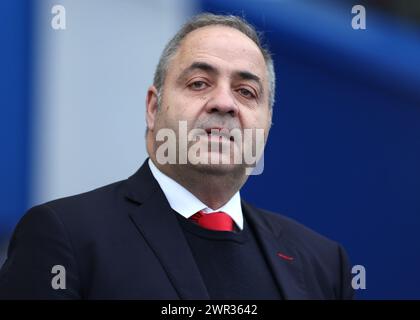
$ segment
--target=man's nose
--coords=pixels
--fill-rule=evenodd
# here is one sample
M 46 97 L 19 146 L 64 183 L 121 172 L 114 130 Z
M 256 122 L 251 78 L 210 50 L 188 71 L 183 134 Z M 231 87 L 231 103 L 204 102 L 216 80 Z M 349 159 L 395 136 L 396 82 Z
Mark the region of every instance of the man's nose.
M 212 113 L 217 112 L 223 114 L 229 114 L 234 117 L 237 116 L 239 110 L 231 89 L 226 87 L 219 87 L 211 93 L 211 97 L 206 106 L 207 112 Z

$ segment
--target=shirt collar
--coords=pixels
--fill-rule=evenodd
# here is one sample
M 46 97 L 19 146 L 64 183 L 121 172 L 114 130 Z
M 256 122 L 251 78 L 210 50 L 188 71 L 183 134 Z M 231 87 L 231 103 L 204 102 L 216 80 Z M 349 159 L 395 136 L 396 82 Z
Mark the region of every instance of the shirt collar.
M 177 182 L 163 173 L 155 166 L 153 162 L 149 158 L 148 164 L 153 175 L 166 197 L 172 209 L 188 219 L 193 215 L 202 209 L 206 213 L 210 213 L 218 211 L 222 211 L 226 213 L 231 217 L 241 231 L 243 228 L 243 216 L 239 191 L 223 206 L 216 210 L 209 208 L 194 195 Z

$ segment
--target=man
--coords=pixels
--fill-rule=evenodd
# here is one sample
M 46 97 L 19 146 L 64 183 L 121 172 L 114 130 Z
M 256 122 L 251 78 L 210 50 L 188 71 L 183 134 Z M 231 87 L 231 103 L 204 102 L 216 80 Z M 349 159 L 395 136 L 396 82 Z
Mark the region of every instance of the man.
M 32 208 L 19 223 L 11 240 L 7 259 L 0 273 L 0 298 L 155 299 L 344 299 L 352 297 L 349 267 L 344 250 L 337 244 L 285 217 L 258 209 L 240 199 L 239 190 L 247 180 L 249 164 L 242 160 L 249 152 L 260 155 L 256 131 L 263 132 L 263 146 L 266 140 L 271 123 L 275 79 L 272 59 L 268 51 L 262 47 L 254 29 L 239 17 L 205 14 L 195 17 L 180 30 L 165 48 L 156 71 L 153 85 L 148 89 L 146 101 L 147 149 L 150 157 L 134 175 L 127 179 L 87 193 L 54 201 Z M 247 139 L 246 130 L 254 131 L 253 139 Z M 180 131 L 182 125 L 187 126 L 187 136 Z M 173 146 L 177 150 L 175 158 L 170 155 Z

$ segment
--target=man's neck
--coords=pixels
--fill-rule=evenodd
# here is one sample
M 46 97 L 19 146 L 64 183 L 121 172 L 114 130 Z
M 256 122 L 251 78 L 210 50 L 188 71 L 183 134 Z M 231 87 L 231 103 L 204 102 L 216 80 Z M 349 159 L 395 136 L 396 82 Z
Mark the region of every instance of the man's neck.
M 162 172 L 177 182 L 189 191 L 210 208 L 215 210 L 226 204 L 242 186 L 245 183 L 247 176 L 240 174 L 237 172 L 228 172 L 224 174 L 217 173 L 211 170 L 199 170 L 199 168 L 191 168 L 191 165 L 161 165 L 152 159 L 155 166 Z

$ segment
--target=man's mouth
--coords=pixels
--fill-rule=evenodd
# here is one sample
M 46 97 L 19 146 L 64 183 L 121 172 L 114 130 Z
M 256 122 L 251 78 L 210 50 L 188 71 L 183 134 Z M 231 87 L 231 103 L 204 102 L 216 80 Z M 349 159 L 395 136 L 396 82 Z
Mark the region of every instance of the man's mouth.
M 217 137 L 220 139 L 224 138 L 231 141 L 234 141 L 234 139 L 227 128 L 217 127 L 209 127 L 211 128 L 206 128 L 205 130 L 209 138 L 210 137 Z

